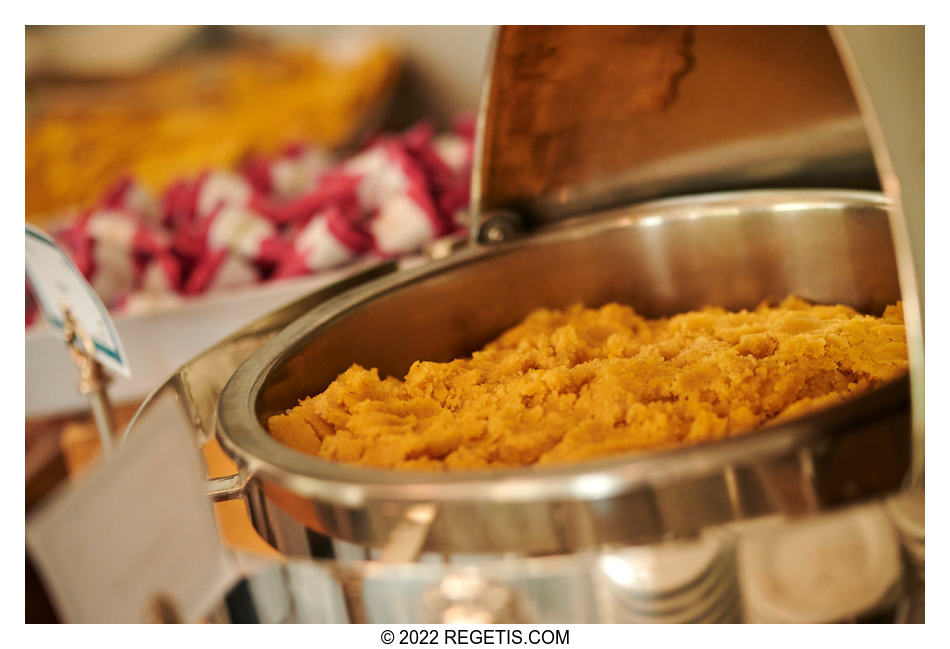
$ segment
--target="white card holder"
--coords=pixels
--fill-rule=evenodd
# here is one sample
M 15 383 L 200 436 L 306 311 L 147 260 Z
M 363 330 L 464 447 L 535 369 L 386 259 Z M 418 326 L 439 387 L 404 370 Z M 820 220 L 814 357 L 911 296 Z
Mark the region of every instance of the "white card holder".
M 125 623 L 155 621 L 156 610 L 187 623 L 202 620 L 238 577 L 237 566 L 220 541 L 211 502 L 207 499 L 203 466 L 183 410 L 174 391 L 168 389 L 156 395 L 145 418 L 115 454 L 88 470 L 78 482 L 52 495 L 26 522 L 26 545 L 64 622 Z

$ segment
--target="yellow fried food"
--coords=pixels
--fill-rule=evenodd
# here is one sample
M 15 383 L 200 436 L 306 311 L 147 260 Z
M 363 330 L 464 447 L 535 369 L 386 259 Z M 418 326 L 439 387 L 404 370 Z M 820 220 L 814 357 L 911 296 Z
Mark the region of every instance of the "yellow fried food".
M 352 365 L 322 393 L 267 421 L 273 437 L 298 450 L 329 460 L 388 469 L 439 471 L 494 469 L 567 462 L 730 437 L 834 403 L 907 371 L 907 348 L 900 304 L 888 307 L 882 317 L 864 316 L 845 306 L 814 306 L 791 296 L 776 307 L 763 305 L 752 311 L 729 312 L 713 306 L 665 319 L 645 319 L 626 306 L 611 303 L 596 310 L 575 305 L 565 311 L 541 309 L 470 357 L 445 363 L 415 362 L 404 379 L 379 378 L 377 370 Z
M 350 60 L 338 61 L 307 49 L 259 47 L 191 60 L 98 90 L 68 94 L 48 103 L 44 111 L 28 122 L 26 132 L 26 214 L 32 221 L 55 216 L 56 210 L 90 206 L 116 180 L 130 174 L 155 193 L 178 177 L 192 175 L 210 167 L 231 167 L 249 152 L 270 154 L 293 142 L 307 142 L 334 149 L 348 143 L 361 130 L 390 93 L 397 77 L 400 57 L 393 50 L 379 45 Z

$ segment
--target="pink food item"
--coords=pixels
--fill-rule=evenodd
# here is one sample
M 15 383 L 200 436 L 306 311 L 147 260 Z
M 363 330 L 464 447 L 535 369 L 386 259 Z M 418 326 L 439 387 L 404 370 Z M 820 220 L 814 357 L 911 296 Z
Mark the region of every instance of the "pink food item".
M 384 134 L 369 140 L 355 156 L 335 161 L 324 151 L 295 142 L 274 156 L 249 155 L 237 170 L 210 170 L 172 182 L 156 200 L 131 176 L 119 179 L 93 208 L 79 214 L 71 223 L 54 234 L 108 307 L 135 313 L 156 306 L 176 304 L 183 298 L 222 288 L 314 273 L 343 265 L 369 254 L 390 257 L 412 252 L 432 240 L 460 228 L 469 199 L 469 184 L 474 136 L 474 119 L 457 120 L 451 131 L 439 134 L 428 123 L 421 123 L 402 134 Z M 27 323 L 35 321 L 37 312 L 27 297 Z
M 332 168 L 332 159 L 328 153 L 320 149 L 311 148 L 299 143 L 286 146 L 277 156 L 270 158 L 258 155 L 249 156 L 240 166 L 241 172 L 258 194 L 266 195 L 275 202 L 285 202 L 296 198 L 313 188 L 322 174 Z
M 90 213 L 78 223 L 76 230 L 71 234 L 75 246 L 75 259 L 79 268 L 107 307 L 115 306 L 122 297 L 132 290 L 137 272 L 136 244 L 142 244 L 153 239 L 142 231 L 145 226 L 131 213 L 107 209 L 100 209 Z
M 314 186 L 323 174 L 331 168 L 331 160 L 328 154 L 321 150 L 309 148 L 299 145 L 295 145 L 285 149 L 281 155 L 271 162 L 269 169 L 271 182 L 271 194 L 274 200 L 281 201 L 292 199 L 304 193 Z
M 238 255 L 233 253 L 226 249 L 209 250 L 202 258 L 201 258 L 188 277 L 183 286 L 182 293 L 191 296 L 200 294 L 212 290 L 256 283 L 259 278 L 258 271 L 252 263 Z
M 372 247 L 372 239 L 356 225 L 345 216 L 339 208 L 333 207 L 313 216 L 308 223 L 297 231 L 292 244 L 279 264 L 275 272 L 276 277 L 289 277 L 331 268 L 343 265 L 359 257 Z
M 136 278 L 135 290 L 153 293 L 160 292 L 177 293 L 182 287 L 182 271 L 181 264 L 177 258 L 166 250 L 162 250 L 143 264 Z
M 148 190 L 131 177 L 127 176 L 122 178 L 106 191 L 99 203 L 99 208 L 121 211 L 137 215 L 141 219 L 150 225 L 158 225 L 161 213 L 161 206 Z
M 201 175 L 198 188 L 195 194 L 195 212 L 199 217 L 207 215 L 219 209 L 229 207 L 245 207 L 253 195 L 253 189 L 249 182 L 241 176 L 232 172 L 214 171 Z
M 360 206 L 358 192 L 360 177 L 341 170 L 333 170 L 322 175 L 314 187 L 293 199 L 272 207 L 268 213 L 277 226 L 289 226 L 291 230 L 308 222 L 312 216 L 331 207 L 335 207 L 348 215 L 354 220 L 359 220 Z
M 469 188 L 473 147 L 474 117 L 457 120 L 453 131 L 437 135 L 429 123 L 421 122 L 402 135 L 402 141 L 407 152 L 424 172 L 428 187 L 428 192 L 440 216 L 450 231 L 458 230 L 463 221 L 463 213 L 469 203 Z
M 248 180 L 239 174 L 227 171 L 206 171 L 192 179 L 184 178 L 176 180 L 166 190 L 163 196 L 160 209 L 162 222 L 167 229 L 177 231 L 185 224 L 191 223 L 206 217 L 224 206 L 245 206 L 254 196 L 254 188 Z
M 277 230 L 270 220 L 246 206 L 224 205 L 211 216 L 206 232 L 206 247 L 212 251 L 225 250 L 249 260 L 257 259 L 260 255 L 262 242 L 277 235 Z
M 375 250 L 385 256 L 394 256 L 416 250 L 424 244 L 450 231 L 449 225 L 438 213 L 430 195 L 427 180 L 422 167 L 413 160 L 402 143 L 395 139 L 386 138 L 380 140 L 347 162 L 343 169 L 360 179 L 357 192 L 362 212 L 369 214 L 367 231 L 373 237 Z

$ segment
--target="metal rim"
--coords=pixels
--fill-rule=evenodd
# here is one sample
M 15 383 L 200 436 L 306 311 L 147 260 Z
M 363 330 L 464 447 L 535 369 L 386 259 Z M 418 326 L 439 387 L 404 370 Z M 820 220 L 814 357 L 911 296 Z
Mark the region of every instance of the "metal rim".
M 297 451 L 272 438 L 259 422 L 255 408 L 257 397 L 269 373 L 297 350 L 304 341 L 326 329 L 343 315 L 379 297 L 451 269 L 478 262 L 528 246 L 563 241 L 618 227 L 648 227 L 655 217 L 666 219 L 716 218 L 717 208 L 780 204 L 817 206 L 866 205 L 887 209 L 891 201 L 877 192 L 841 190 L 764 190 L 706 194 L 655 201 L 586 217 L 571 227 L 559 226 L 508 244 L 471 249 L 418 269 L 384 277 L 353 289 L 313 309 L 287 327 L 242 364 L 225 386 L 218 404 L 217 435 L 223 447 L 245 473 L 280 485 L 300 495 L 345 506 L 360 506 L 369 501 L 416 502 L 502 501 L 596 500 L 646 485 L 674 482 L 690 476 L 706 475 L 733 465 L 785 454 L 807 447 L 826 432 L 863 418 L 861 414 L 906 397 L 909 384 L 906 375 L 842 403 L 793 421 L 747 435 L 681 448 L 605 458 L 569 465 L 467 473 L 438 474 L 382 470 L 330 462 Z

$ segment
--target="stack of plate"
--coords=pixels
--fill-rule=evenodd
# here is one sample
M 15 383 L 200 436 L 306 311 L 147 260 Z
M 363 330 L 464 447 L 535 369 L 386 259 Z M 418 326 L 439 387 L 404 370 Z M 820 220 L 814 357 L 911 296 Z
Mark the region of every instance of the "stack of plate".
M 726 535 L 704 537 L 696 542 L 679 542 L 633 548 L 600 556 L 598 573 L 607 621 L 618 623 L 736 623 L 741 621 L 741 604 L 736 573 L 734 541 Z
M 924 584 L 925 562 L 925 497 L 923 488 L 919 487 L 904 491 L 888 499 L 886 503 L 886 509 L 897 530 L 911 570 L 910 576 L 920 585 Z
M 813 623 L 857 621 L 889 610 L 895 605 L 902 592 L 900 551 L 894 529 L 882 505 L 872 505 L 800 521 L 785 523 L 759 533 L 743 536 L 738 550 L 739 574 L 744 600 L 746 621 L 753 623 Z

